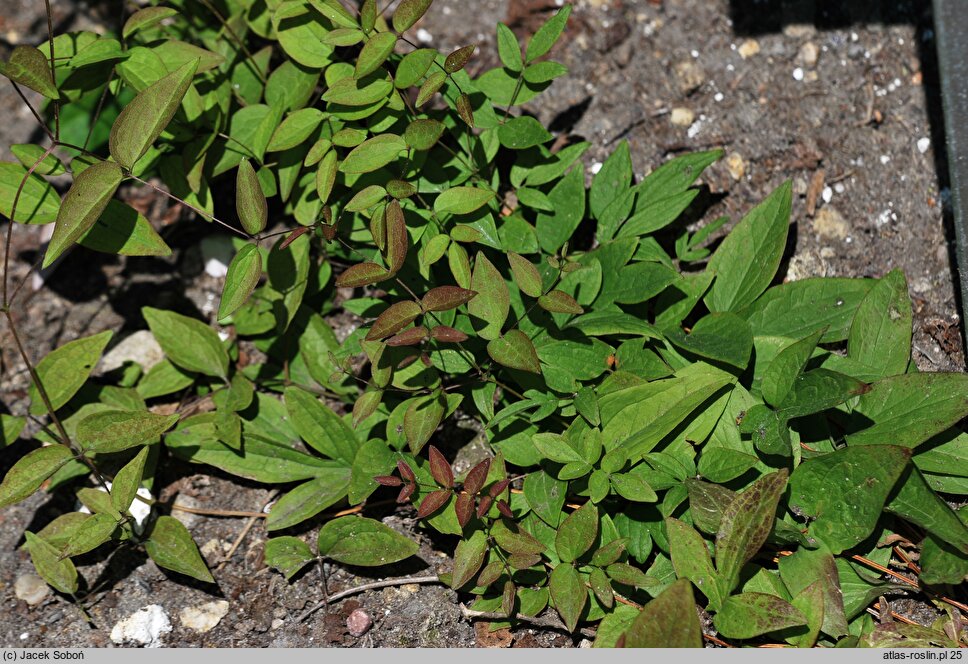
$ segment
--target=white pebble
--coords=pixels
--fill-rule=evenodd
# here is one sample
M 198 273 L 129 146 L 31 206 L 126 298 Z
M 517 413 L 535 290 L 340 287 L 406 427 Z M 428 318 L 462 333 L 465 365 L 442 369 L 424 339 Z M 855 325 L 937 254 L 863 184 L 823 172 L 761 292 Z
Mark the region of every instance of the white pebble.
M 594 162 L 590 167 L 589 169 L 592 174 L 596 174 L 600 171 L 603 166 L 604 165 L 600 162 Z
M 927 137 L 921 137 L 917 142 L 917 146 L 918 150 L 921 154 L 925 154 L 929 149 L 931 145 L 931 139 Z
M 834 193 L 832 187 L 826 186 L 822 191 L 821 195 L 822 199 L 825 203 L 829 203 L 832 199 Z
M 834 189 L 835 193 L 841 194 L 845 192 L 845 187 L 841 182 L 840 184 L 839 182 L 834 185 Z
M 881 164 L 884 165 L 888 164 L 891 160 L 890 156 L 888 155 L 881 155 L 880 160 Z
M 19 637 L 21 641 L 26 640 L 29 638 L 29 634 L 28 632 L 24 632 L 20 634 Z
M 179 616 L 182 624 L 186 627 L 198 633 L 204 633 L 213 629 L 228 612 L 229 608 L 229 602 L 221 600 L 206 603 L 196 607 L 186 607 L 182 609 Z
M 136 643 L 151 647 L 161 647 L 161 636 L 173 630 L 170 621 L 162 606 L 155 604 L 144 607 L 130 616 L 118 622 L 111 630 L 110 637 L 113 642 L 120 645 L 126 643 Z
M 804 78 L 804 69 L 798 67 L 793 70 L 793 78 L 798 81 L 802 81 Z
M 697 121 L 691 125 L 687 131 L 688 138 L 694 138 L 698 135 L 701 130 L 702 126 L 702 121 Z
M 699 58 L 700 53 L 696 50 L 692 50 L 690 53 L 693 58 Z
M 423 42 L 432 42 L 433 38 L 432 34 L 426 30 L 422 28 L 418 29 L 416 34 L 418 41 Z
M 724 98 L 724 97 L 723 93 L 719 92 L 717 92 L 714 96 L 714 100 L 717 102 L 722 102 Z

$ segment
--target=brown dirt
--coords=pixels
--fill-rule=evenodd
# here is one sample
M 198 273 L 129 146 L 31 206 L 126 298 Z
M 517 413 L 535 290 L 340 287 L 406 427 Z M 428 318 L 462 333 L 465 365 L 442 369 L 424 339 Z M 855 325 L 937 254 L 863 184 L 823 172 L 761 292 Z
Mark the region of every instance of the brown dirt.
M 558 81 L 529 110 L 557 130 L 593 141 L 585 160 L 590 172 L 623 139 L 629 140 L 638 176 L 682 151 L 723 146 L 745 173 L 736 179 L 725 161 L 712 167 L 706 177 L 707 221 L 725 213 L 735 221 L 785 179 L 793 178 L 796 192 L 788 276 L 881 276 L 897 266 L 906 272 L 915 310 L 915 360 L 923 370 L 964 370 L 964 357 L 952 275 L 953 236 L 947 219 L 946 177 L 929 2 L 894 0 L 824 3 L 810 0 L 581 0 L 556 57 L 572 69 L 571 77 Z M 34 608 L 13 596 L 14 579 L 32 571 L 28 556 L 18 549 L 25 528 L 37 529 L 70 506 L 61 498 L 39 495 L 0 514 L 0 646 L 105 646 L 112 625 L 146 605 L 160 604 L 175 628 L 162 639 L 167 646 L 574 646 L 579 641 L 547 630 L 517 629 L 510 635 L 479 632 L 460 615 L 457 594 L 437 586 L 408 586 L 363 592 L 299 623 L 295 618 L 322 597 L 321 569 L 306 571 L 289 583 L 262 565 L 265 531 L 257 523 L 234 555 L 216 574 L 217 588 L 204 587 L 166 574 L 134 552 L 120 552 L 108 560 L 96 553 L 82 560 L 81 572 L 97 589 L 90 612 L 96 627 L 85 624 L 69 601 L 53 595 Z M 138 311 L 143 304 L 193 311 L 210 318 L 221 284 L 200 270 L 197 223 L 162 230 L 176 251 L 171 259 L 122 260 L 77 250 L 48 277 L 47 287 L 22 297 L 14 310 L 35 361 L 64 341 L 109 328 L 124 334 L 143 327 Z M 440 50 L 478 42 L 477 68 L 495 65 L 494 21 L 504 20 L 521 33 L 533 30 L 556 4 L 554 0 L 477 0 L 471 13 L 461 0 L 437 0 L 421 26 Z M 446 571 L 453 542 L 414 527 L 411 511 L 375 513 L 422 542 L 419 558 L 406 566 L 374 573 L 331 566 L 326 573 L 330 594 L 380 578 Z M 260 510 L 269 494 L 261 488 L 175 464 L 159 482 L 165 494 L 181 493 L 210 508 Z M 9 44 L 42 39 L 44 25 L 36 3 L 0 0 L 0 35 Z M 199 518 L 190 526 L 214 570 L 245 525 L 245 520 Z M 2 405 L 17 414 L 25 409 L 27 377 L 2 325 Z M 177 615 L 183 608 L 225 598 L 230 611 L 212 631 L 199 635 L 182 626 Z M 28 139 L 34 132 L 14 95 L 3 94 L 0 103 L 6 122 L 0 125 L 0 146 Z M 40 229 L 19 227 L 14 242 L 13 279 L 20 280 L 36 257 Z M 346 617 L 360 607 L 373 618 L 373 627 L 359 639 L 346 632 Z M 155 201 L 152 218 L 160 224 L 181 214 Z M 695 117 L 689 127 L 671 124 L 675 108 L 687 108 Z M 64 15 L 58 25 L 87 19 Z M 299 529 L 310 541 L 315 529 Z

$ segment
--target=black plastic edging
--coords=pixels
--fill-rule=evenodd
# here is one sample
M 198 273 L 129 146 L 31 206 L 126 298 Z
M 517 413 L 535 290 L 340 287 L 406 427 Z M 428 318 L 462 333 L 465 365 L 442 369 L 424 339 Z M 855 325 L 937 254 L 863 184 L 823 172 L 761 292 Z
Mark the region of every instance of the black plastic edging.
M 954 219 L 958 281 L 961 293 L 961 320 L 963 335 L 965 334 L 965 310 L 968 305 L 968 2 L 964 0 L 934 0 L 934 16 L 942 93 L 951 189 L 951 200 Z

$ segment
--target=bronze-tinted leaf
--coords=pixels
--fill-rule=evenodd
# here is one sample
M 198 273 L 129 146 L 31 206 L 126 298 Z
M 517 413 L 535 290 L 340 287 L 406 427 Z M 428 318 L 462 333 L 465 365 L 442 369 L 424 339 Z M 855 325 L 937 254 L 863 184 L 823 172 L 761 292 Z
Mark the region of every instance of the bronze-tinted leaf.
M 479 294 L 468 303 L 468 311 L 479 334 L 483 339 L 492 340 L 499 338 L 510 309 L 510 296 L 508 287 L 502 275 L 481 251 L 477 256 L 470 285 Z M 451 248 L 460 248 L 460 245 L 452 244 Z
M 178 109 L 190 86 L 199 62 L 197 58 L 185 64 L 140 92 L 119 114 L 112 127 L 109 138 L 109 151 L 114 158 L 124 169 L 131 169 L 144 154 L 169 123 Z
M 474 115 L 469 96 L 465 93 L 461 93 L 456 100 L 456 109 L 460 118 L 470 127 L 474 128 Z
M 406 258 L 409 246 L 409 236 L 406 226 L 405 217 L 401 207 L 399 201 L 394 199 L 387 205 L 385 214 L 386 232 L 387 240 L 385 254 L 390 271 L 394 274 L 401 269 Z
M 391 487 L 395 487 L 400 486 L 404 483 L 400 478 L 390 475 L 385 476 L 374 476 L 374 481 L 381 485 Z
M 477 295 L 476 291 L 465 289 L 455 286 L 442 286 L 431 289 L 421 298 L 421 305 L 425 311 L 445 311 L 457 308 L 457 307 L 470 301 L 473 297 Z
M 407 300 L 390 305 L 376 320 L 365 338 L 368 341 L 379 340 L 395 334 L 415 320 L 422 312 L 420 305 L 412 301 Z
M 483 518 L 487 513 L 490 509 L 493 503 L 493 499 L 489 495 L 484 495 L 479 498 L 478 504 L 476 512 L 478 518 Z
M 509 505 L 506 501 L 502 499 L 497 501 L 497 506 L 500 513 L 504 516 L 509 519 L 513 519 L 514 515 Z
M 404 481 L 411 483 L 416 482 L 416 477 L 413 471 L 409 465 L 401 459 L 398 459 L 397 463 L 397 467 Z
M 429 333 L 425 326 L 420 325 L 405 330 L 391 337 L 386 341 L 386 345 L 391 347 L 410 346 L 419 344 L 427 338 Z
M 433 147 L 440 138 L 445 130 L 445 126 L 442 122 L 432 119 L 418 119 L 413 121 L 408 125 L 403 134 L 403 138 L 407 145 L 416 150 L 428 150 Z
M 355 69 L 354 78 L 359 79 L 377 70 L 386 60 L 393 51 L 397 38 L 393 33 L 387 32 L 372 34 L 361 50 Z
M 358 397 L 354 405 L 352 413 L 354 427 L 374 413 L 377 409 L 382 401 L 383 393 L 383 389 L 369 389 Z
M 431 473 L 436 482 L 447 489 L 453 488 L 454 478 L 453 471 L 450 464 L 439 450 L 432 444 L 429 448 L 429 460 Z
M 398 33 L 403 33 L 415 24 L 423 15 L 431 5 L 432 0 L 402 0 L 398 6 L 392 18 L 392 25 L 394 30 Z
M 507 478 L 499 481 L 492 485 L 488 493 L 493 498 L 497 498 L 500 494 L 504 492 L 510 484 L 511 480 Z
M 474 497 L 465 492 L 461 492 L 457 497 L 455 504 L 455 511 L 459 525 L 463 528 L 469 523 L 474 513 Z
M 411 183 L 404 180 L 395 179 L 387 182 L 386 185 L 386 190 L 393 198 L 400 199 L 405 199 L 415 194 L 417 191 L 416 187 Z
M 528 260 L 522 256 L 514 252 L 508 252 L 508 258 L 514 280 L 519 289 L 528 296 L 536 298 L 541 296 L 543 292 L 542 280 L 540 274 L 535 266 Z
M 416 485 L 412 483 L 406 483 L 402 488 L 396 500 L 397 503 L 403 503 L 408 502 L 411 498 L 415 490 Z
M 476 49 L 476 45 L 469 45 L 460 48 L 449 54 L 445 59 L 444 68 L 447 73 L 452 74 L 463 69 Z
M 440 489 L 432 492 L 427 495 L 421 503 L 416 514 L 418 518 L 425 518 L 433 514 L 443 507 L 451 497 L 452 491 L 445 489 Z
M 502 612 L 509 617 L 513 615 L 516 596 L 516 586 L 511 580 L 505 581 L 502 597 Z
M 391 275 L 389 271 L 375 263 L 369 262 L 364 262 L 347 268 L 336 280 L 336 287 L 357 287 L 377 283 L 390 277 Z
M 536 351 L 529 337 L 518 329 L 508 331 L 503 337 L 489 341 L 487 347 L 488 354 L 495 362 L 509 368 L 526 371 L 537 374 L 541 374 L 541 365 Z
M 431 335 L 434 340 L 443 343 L 459 343 L 468 339 L 468 335 L 451 327 L 442 325 L 431 328 Z
M 463 485 L 465 491 L 472 495 L 478 494 L 484 486 L 490 467 L 491 462 L 491 458 L 486 458 L 473 467 L 467 474 L 464 480 Z
M 447 75 L 442 71 L 433 71 L 426 79 L 420 88 L 418 92 L 416 103 L 418 107 L 424 104 L 437 93 L 446 81 Z
M 538 303 L 544 309 L 552 313 L 575 314 L 581 314 L 585 312 L 573 297 L 559 290 L 553 290 L 548 293 L 538 297 Z
M 625 634 L 625 647 L 658 648 L 701 648 L 703 644 L 701 627 L 695 605 L 691 583 L 686 579 L 679 579 L 663 591 L 658 597 L 647 604 L 635 619 L 631 626 Z
M 504 564 L 500 561 L 496 560 L 489 563 L 483 568 L 478 576 L 477 585 L 480 586 L 487 587 L 496 581 L 504 572 Z
M 48 59 L 41 51 L 34 47 L 25 45 L 20 45 L 14 48 L 7 63 L 0 63 L 0 73 L 14 82 L 37 92 L 50 99 L 59 99 L 59 94 L 56 87 Z
M 541 563 L 541 557 L 539 554 L 523 553 L 519 553 L 508 556 L 508 564 L 514 569 L 520 570 L 527 569 Z
M 278 246 L 276 250 L 280 251 L 284 250 L 296 240 L 303 235 L 309 232 L 312 229 L 309 227 L 301 226 L 292 231 Z
M 43 261 L 43 268 L 47 267 L 95 224 L 111 200 L 123 177 L 122 169 L 113 162 L 103 161 L 90 166 L 76 176 L 58 211 L 53 234 Z

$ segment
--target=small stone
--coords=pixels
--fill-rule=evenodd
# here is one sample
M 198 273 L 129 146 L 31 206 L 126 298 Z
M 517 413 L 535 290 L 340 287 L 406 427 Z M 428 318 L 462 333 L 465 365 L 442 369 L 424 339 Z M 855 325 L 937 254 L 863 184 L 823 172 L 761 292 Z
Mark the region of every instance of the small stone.
M 221 544 L 218 539 L 212 538 L 207 541 L 200 547 L 200 551 L 203 556 L 208 557 L 220 552 L 221 548 Z
M 135 643 L 154 648 L 161 646 L 161 636 L 172 631 L 172 627 L 168 616 L 160 605 L 154 604 L 144 607 L 128 617 L 118 622 L 111 630 L 110 637 L 115 644 Z
M 842 240 L 846 239 L 849 233 L 849 227 L 846 221 L 839 211 L 834 206 L 826 205 L 817 213 L 813 223 L 814 229 L 821 237 L 829 239 Z
M 930 149 L 931 143 L 931 139 L 927 137 L 922 137 L 917 142 L 917 148 L 920 154 L 924 154 Z
M 746 173 L 746 163 L 741 155 L 736 152 L 732 152 L 727 158 L 726 165 L 731 177 L 736 181 L 742 180 Z
M 812 23 L 798 22 L 791 22 L 784 26 L 783 30 L 783 34 L 788 37 L 796 39 L 800 39 L 813 36 L 816 32 L 816 28 Z
M 756 55 L 760 52 L 760 45 L 755 39 L 748 39 L 741 44 L 738 49 L 738 53 L 743 59 L 747 59 Z
M 372 620 L 368 614 L 362 609 L 355 609 L 349 616 L 346 621 L 347 630 L 353 637 L 359 637 L 366 633 L 372 626 Z
M 228 266 L 236 253 L 230 237 L 226 234 L 209 235 L 202 239 L 200 246 L 205 272 L 213 278 L 224 278 L 228 270 Z
M 805 75 L 804 70 L 800 67 L 798 67 L 793 70 L 793 78 L 798 81 L 803 81 Z
M 191 528 L 198 520 L 198 515 L 179 509 L 172 509 L 172 516 L 183 524 L 187 528 Z M 183 494 L 179 494 L 175 499 L 173 503 L 173 507 L 179 507 L 196 508 L 200 507 L 199 502 L 193 497 Z
M 274 631 L 278 629 L 284 625 L 284 620 L 277 618 L 271 622 L 270 629 Z
M 809 69 L 815 68 L 819 60 L 820 50 L 818 46 L 813 42 L 806 42 L 799 48 L 798 58 L 799 62 Z
M 228 612 L 229 608 L 229 602 L 224 600 L 219 600 L 206 603 L 196 607 L 185 607 L 180 613 L 180 618 L 182 625 L 199 633 L 204 633 L 209 631 L 215 627 Z
M 149 330 L 140 330 L 128 336 L 106 353 L 100 364 L 100 372 L 109 372 L 121 367 L 127 361 L 133 361 L 140 365 L 145 372 L 164 359 L 164 353 L 157 341 Z
M 50 588 L 43 579 L 34 574 L 24 574 L 17 577 L 15 584 L 15 593 L 16 597 L 31 606 L 35 606 L 41 603 L 50 593 Z
M 670 120 L 673 125 L 688 127 L 695 121 L 695 115 L 693 111 L 687 108 L 682 107 L 678 107 L 673 109 L 670 115 Z
M 674 68 L 675 74 L 678 80 L 680 92 L 685 95 L 689 94 L 699 88 L 705 81 L 706 76 L 702 67 L 694 60 L 689 59 L 678 63 Z

